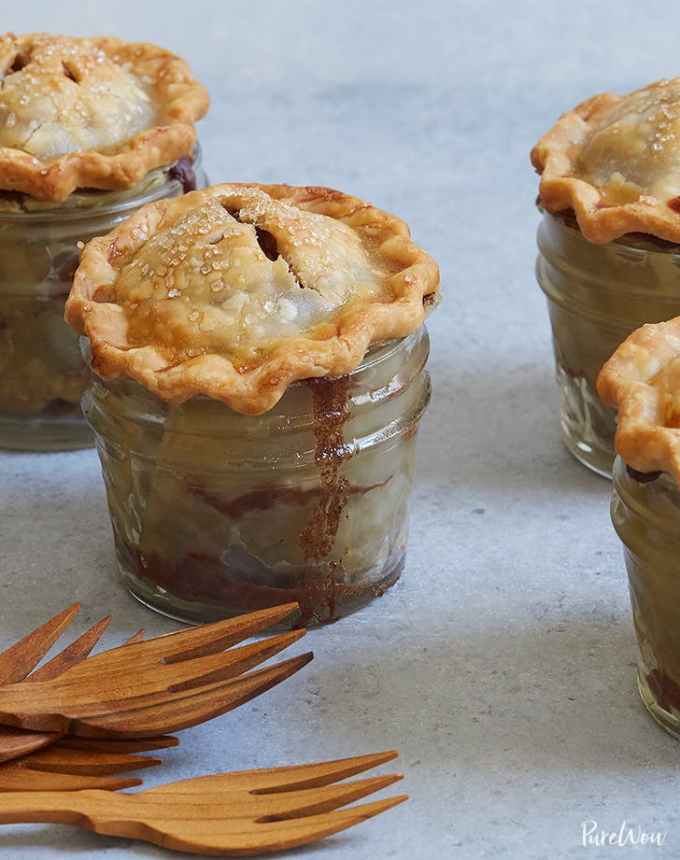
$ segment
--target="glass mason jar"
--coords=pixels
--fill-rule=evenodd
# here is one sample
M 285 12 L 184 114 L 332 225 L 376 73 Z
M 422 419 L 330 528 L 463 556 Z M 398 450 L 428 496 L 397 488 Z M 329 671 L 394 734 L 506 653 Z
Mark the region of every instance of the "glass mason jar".
M 22 195 L 0 192 L 0 448 L 23 450 L 64 450 L 84 447 L 93 444 L 91 433 L 81 413 L 80 400 L 87 381 L 87 370 L 80 352 L 77 335 L 64 321 L 64 307 L 79 258 L 78 243 L 106 233 L 140 207 L 161 198 L 178 196 L 195 184 L 198 188 L 207 184 L 197 148 L 193 161 L 184 158 L 175 165 L 150 172 L 141 183 L 126 191 L 78 191 L 61 204 L 39 201 Z
M 425 368 L 430 346 L 425 327 L 411 336 L 374 348 L 352 374 L 338 378 L 301 381 L 291 386 L 274 409 L 258 417 L 236 413 L 221 402 L 200 396 L 173 407 L 129 379 L 104 380 L 94 375 L 82 402 L 85 414 L 94 430 L 106 485 L 119 570 L 126 587 L 144 604 L 182 621 L 203 622 L 291 601 L 299 602 L 302 612 L 291 623 L 308 625 L 333 621 L 383 594 L 401 575 L 406 553 L 409 497 L 413 479 L 416 431 L 430 396 L 430 379 Z
M 680 488 L 673 478 L 665 474 L 639 475 L 637 480 L 619 457 L 615 462 L 612 519 L 617 532 L 624 545 L 624 555 L 628 574 L 633 616 L 639 646 L 638 685 L 644 705 L 654 718 L 671 733 L 680 739 Z
M 603 245 L 596 245 L 583 238 L 573 217 L 551 215 L 545 211 L 538 232 L 537 280 L 547 297 L 552 330 L 557 379 L 561 396 L 560 414 L 563 439 L 568 449 L 579 461 L 601 475 L 610 476 L 614 459 L 615 412 L 602 404 L 597 395 L 595 384 L 600 369 L 626 337 L 645 323 L 664 321 L 680 314 L 680 247 L 648 236 L 632 236 Z

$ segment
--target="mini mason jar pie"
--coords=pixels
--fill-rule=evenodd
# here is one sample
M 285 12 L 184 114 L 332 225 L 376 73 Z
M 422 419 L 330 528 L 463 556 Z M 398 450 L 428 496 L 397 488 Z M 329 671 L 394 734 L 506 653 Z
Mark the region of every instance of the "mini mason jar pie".
M 644 326 L 628 338 L 604 367 L 598 379 L 598 390 L 607 405 L 618 410 L 616 445 L 619 456 L 615 464 L 612 515 L 614 525 L 623 543 L 635 625 L 640 651 L 638 677 L 639 688 L 644 704 L 658 722 L 676 736 L 680 738 L 680 316 L 669 322 Z
M 437 264 L 412 242 L 404 222 L 349 195 L 323 188 L 228 184 L 149 204 L 105 237 L 94 239 L 85 247 L 66 308 L 67 321 L 85 336 L 94 378 L 84 398 L 84 411 L 95 432 L 105 479 L 119 567 L 124 583 L 141 602 L 180 619 L 199 621 L 297 600 L 304 624 L 334 620 L 378 596 L 398 579 L 404 564 L 417 426 L 430 396 L 424 317 L 439 288 Z
M 597 396 L 595 386 L 599 370 L 621 342 L 644 323 L 661 321 L 680 314 L 680 78 L 655 83 L 623 97 L 610 94 L 595 96 L 563 115 L 532 150 L 531 159 L 541 176 L 538 205 L 544 215 L 538 233 L 537 279 L 548 300 L 561 402 L 562 434 L 567 447 L 583 464 L 604 475 L 610 475 L 614 456 L 615 415 Z
M 122 42 L 113 38 L 87 39 L 35 34 L 20 36 L 9 34 L 0 37 L 0 365 L 0 447 L 41 450 L 72 448 L 91 444 L 91 436 L 78 405 L 88 376 L 74 335 L 63 320 L 64 306 L 78 260 L 78 244 L 107 232 L 143 204 L 204 185 L 193 123 L 207 111 L 208 92 L 192 77 L 185 62 L 169 52 L 149 44 Z

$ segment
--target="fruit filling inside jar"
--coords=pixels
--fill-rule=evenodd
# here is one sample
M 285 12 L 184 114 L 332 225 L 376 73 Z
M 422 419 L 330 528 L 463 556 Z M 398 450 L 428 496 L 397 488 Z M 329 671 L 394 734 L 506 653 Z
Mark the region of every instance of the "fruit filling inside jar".
M 142 205 L 164 197 L 173 197 L 206 184 L 198 149 L 192 159 L 185 158 L 167 168 L 152 171 L 134 188 L 118 192 L 76 191 L 63 203 L 57 204 L 36 200 L 26 195 L 0 191 L 0 447 L 41 450 L 75 448 L 92 444 L 91 434 L 82 417 L 80 401 L 88 376 L 76 335 L 64 320 L 64 307 L 78 263 L 82 243 L 107 232 Z
M 582 235 L 572 214 L 553 215 L 545 211 L 538 233 L 539 256 L 536 267 L 537 279 L 547 298 L 552 331 L 557 379 L 561 398 L 560 416 L 564 443 L 574 456 L 594 471 L 610 476 L 614 459 L 615 411 L 604 405 L 598 396 L 595 383 L 602 366 L 629 335 L 643 324 L 665 320 L 680 314 L 680 246 L 649 236 L 631 234 L 603 245 L 593 244 Z
M 680 490 L 674 478 L 664 473 L 640 473 L 626 467 L 620 458 L 616 461 L 612 517 L 614 525 L 624 545 L 625 560 L 628 573 L 633 616 L 639 647 L 639 683 L 643 701 L 655 717 L 674 733 L 680 731 Z
M 126 586 L 143 602 L 182 620 L 209 620 L 290 601 L 300 602 L 299 625 L 329 622 L 354 610 L 382 593 L 398 579 L 404 564 L 408 526 L 408 502 L 413 476 L 417 425 L 430 396 L 429 378 L 425 369 L 428 352 L 428 336 L 423 328 L 407 338 L 374 348 L 355 372 L 341 378 L 304 380 L 291 386 L 274 409 L 257 417 L 236 413 L 220 402 L 198 396 L 179 406 L 168 405 L 131 380 L 95 380 L 84 401 L 87 416 L 95 430 L 106 483 L 119 565 Z

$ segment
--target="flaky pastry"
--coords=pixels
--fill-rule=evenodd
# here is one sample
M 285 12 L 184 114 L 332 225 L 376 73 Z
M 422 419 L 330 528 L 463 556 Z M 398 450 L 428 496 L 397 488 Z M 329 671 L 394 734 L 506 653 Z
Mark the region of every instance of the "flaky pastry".
M 196 139 L 193 123 L 206 112 L 209 101 L 206 89 L 193 78 L 185 61 L 170 52 L 148 43 L 127 43 L 114 38 L 75 38 L 45 34 L 9 35 L 0 36 L 0 189 L 22 192 L 43 200 L 63 201 L 75 188 L 120 189 L 133 185 L 152 169 L 171 163 L 191 153 Z
M 618 424 L 616 438 L 617 451 L 628 465 L 641 472 L 665 471 L 671 474 L 680 482 L 680 316 L 667 322 L 645 325 L 628 337 L 604 366 L 597 381 L 598 393 L 605 402 L 618 410 Z
M 680 242 L 680 78 L 659 81 L 622 97 L 611 93 L 595 96 L 560 117 L 555 125 L 532 150 L 531 159 L 540 175 L 540 202 L 551 213 L 574 210 L 582 234 L 593 243 L 607 243 L 627 233 L 646 233 L 671 242 Z
M 83 251 L 66 310 L 67 322 L 90 339 L 94 369 L 103 377 L 129 376 L 165 400 L 180 402 L 196 395 L 208 395 L 245 414 L 261 414 L 274 406 L 292 382 L 307 378 L 344 375 L 357 367 L 372 344 L 412 333 L 423 323 L 425 298 L 438 290 L 439 274 L 435 261 L 411 241 L 407 225 L 398 218 L 343 193 L 326 188 L 273 185 L 223 184 L 146 206 L 106 236 L 93 239 Z

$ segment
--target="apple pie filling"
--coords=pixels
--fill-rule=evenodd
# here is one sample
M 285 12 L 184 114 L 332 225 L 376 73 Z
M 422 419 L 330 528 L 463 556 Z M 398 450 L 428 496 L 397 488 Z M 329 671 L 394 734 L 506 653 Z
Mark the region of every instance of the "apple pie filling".
M 643 702 L 653 716 L 670 732 L 680 737 L 680 490 L 673 476 L 658 472 L 642 473 L 627 467 L 620 457 L 616 465 L 611 518 L 624 546 L 625 562 L 628 574 L 633 617 L 639 646 L 638 683 Z
M 680 313 L 680 247 L 644 236 L 632 236 L 603 245 L 595 245 L 584 238 L 572 218 L 545 213 L 538 233 L 539 255 L 536 268 L 537 279 L 547 299 L 552 331 L 557 381 L 560 389 L 560 414 L 563 439 L 567 448 L 584 464 L 603 475 L 611 475 L 614 458 L 615 411 L 600 400 L 596 388 L 597 377 L 605 362 L 631 333 L 646 322 L 658 322 Z
M 429 398 L 429 378 L 425 369 L 429 343 L 424 328 L 408 338 L 375 348 L 357 370 L 342 378 L 301 381 L 291 386 L 274 409 L 260 416 L 240 415 L 219 402 L 200 396 L 177 406 L 165 404 L 132 380 L 95 378 L 84 400 L 85 413 L 94 429 L 105 478 L 119 569 L 128 589 L 144 603 L 182 620 L 205 621 L 294 600 L 302 609 L 295 622 L 308 625 L 336 620 L 380 595 L 399 578 L 404 565 L 408 527 L 408 502 L 413 478 L 416 429 Z

